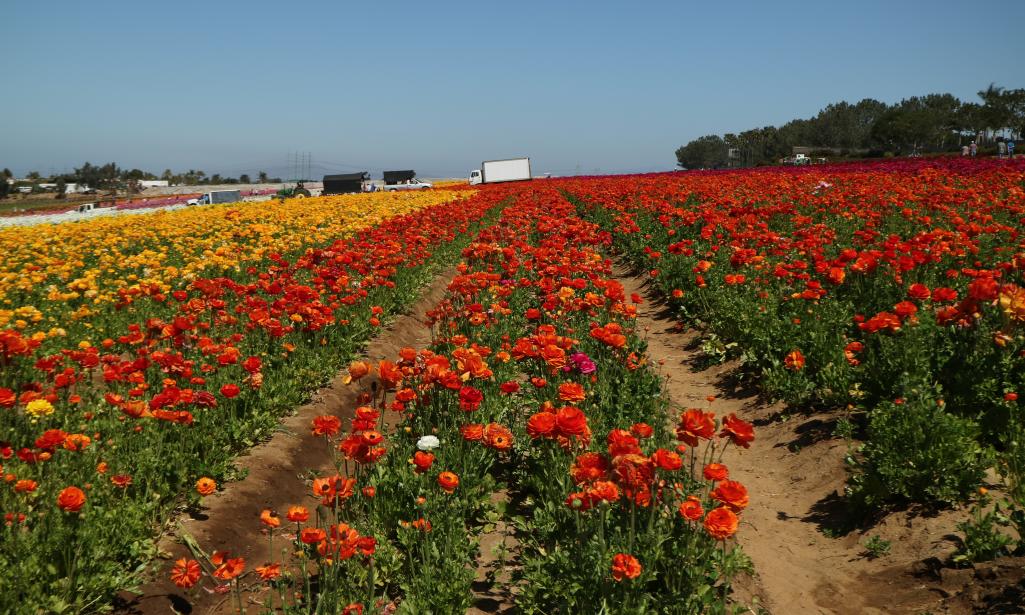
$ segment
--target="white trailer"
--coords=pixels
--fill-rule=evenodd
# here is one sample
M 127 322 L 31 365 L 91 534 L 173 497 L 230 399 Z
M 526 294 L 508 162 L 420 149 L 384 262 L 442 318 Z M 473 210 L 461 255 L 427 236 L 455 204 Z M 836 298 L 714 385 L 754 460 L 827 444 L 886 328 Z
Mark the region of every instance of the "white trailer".
M 482 162 L 480 169 L 471 171 L 469 181 L 470 185 L 515 181 L 531 180 L 530 162 L 529 158 L 517 158 L 513 159 L 486 161 Z

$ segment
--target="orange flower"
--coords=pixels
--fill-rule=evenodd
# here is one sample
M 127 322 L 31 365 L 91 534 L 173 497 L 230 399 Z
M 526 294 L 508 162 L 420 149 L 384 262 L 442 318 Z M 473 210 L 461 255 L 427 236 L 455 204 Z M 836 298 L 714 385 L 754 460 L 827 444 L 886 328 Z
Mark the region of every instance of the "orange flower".
M 111 482 L 116 486 L 123 489 L 132 484 L 132 476 L 125 474 L 119 474 L 111 477 Z
M 456 488 L 459 484 L 459 479 L 457 475 L 448 471 L 444 471 L 439 474 L 437 481 L 440 486 L 449 494 L 453 493 Z
M 511 431 L 505 426 L 495 423 L 491 423 L 483 428 L 483 438 L 485 445 L 498 450 L 508 450 L 513 445 L 513 436 Z
M 326 538 L 326 531 L 320 528 L 304 528 L 299 534 L 300 541 L 306 544 L 316 544 L 322 541 Z
M 370 364 L 360 361 L 353 361 L 350 365 L 348 370 L 349 374 L 346 380 L 346 383 L 353 381 L 357 381 L 369 374 L 371 370 Z
M 706 480 L 713 481 L 719 481 L 727 479 L 729 475 L 728 468 L 724 465 L 716 463 L 711 463 L 706 465 L 703 471 L 703 475 Z
M 419 474 L 428 470 L 434 462 L 435 456 L 431 453 L 420 451 L 415 451 L 413 458 L 413 463 L 416 467 L 415 471 Z
M 784 362 L 787 369 L 794 371 L 801 371 L 805 366 L 805 359 L 800 350 L 794 350 L 786 355 Z
M 278 528 L 281 524 L 280 517 L 270 509 L 265 509 L 261 512 L 260 521 L 269 528 Z
M 553 437 L 556 433 L 556 415 L 551 412 L 539 412 L 530 417 L 527 422 L 526 429 L 529 436 L 535 439 L 541 437 Z
M 36 490 L 38 484 L 36 481 L 28 479 L 19 479 L 15 484 L 14 488 L 15 492 L 20 493 L 30 493 Z
M 681 420 L 676 430 L 677 438 L 692 447 L 697 446 L 699 439 L 709 439 L 714 435 L 715 431 L 714 413 L 709 412 L 707 413 L 697 409 L 690 409 L 683 412 L 681 416 Z
M 749 448 L 751 443 L 755 438 L 753 425 L 738 418 L 735 414 L 732 413 L 723 419 L 722 429 L 719 435 L 721 437 L 729 437 L 733 444 L 745 448 Z
M 479 424 L 467 424 L 460 427 L 460 432 L 465 441 L 479 441 L 483 439 L 483 425 Z
M 202 573 L 200 565 L 196 560 L 192 559 L 181 558 L 177 560 L 171 571 L 170 576 L 171 581 L 179 588 L 187 589 L 193 587 L 198 581 Z
M 582 435 L 586 432 L 588 427 L 586 417 L 580 409 L 572 406 L 567 406 L 559 409 L 556 413 L 556 426 L 560 434 L 566 436 L 578 436 Z
M 558 396 L 561 401 L 573 403 L 585 400 L 586 394 L 582 385 L 578 383 L 570 382 L 559 384 L 558 391 Z
M 215 552 L 210 561 L 217 567 L 212 574 L 215 578 L 226 581 L 232 580 L 242 574 L 244 570 L 245 564 L 244 558 L 229 558 L 228 554 L 224 552 Z
M 403 376 L 401 369 L 394 363 L 383 359 L 379 364 L 378 368 L 381 381 L 384 388 L 389 389 L 395 388 L 402 380 Z
M 297 523 L 302 523 L 308 520 L 309 516 L 309 512 L 307 508 L 303 506 L 290 506 L 287 512 L 286 517 L 289 521 Z
M 734 512 L 738 512 L 747 507 L 749 500 L 748 491 L 742 484 L 736 481 L 726 480 L 719 483 L 710 495 L 711 498 L 718 501 L 727 506 Z
M 697 496 L 691 495 L 679 506 L 679 514 L 684 518 L 690 521 L 695 521 L 701 518 L 704 512 L 700 500 Z
M 85 493 L 77 487 L 73 486 L 69 486 L 62 490 L 58 496 L 57 501 L 57 505 L 62 509 L 68 512 L 76 513 L 80 511 L 86 500 Z
M 679 470 L 682 466 L 682 460 L 680 456 L 674 452 L 659 448 L 652 454 L 651 459 L 654 465 L 662 470 L 671 471 Z
M 208 477 L 202 477 L 195 484 L 196 491 L 203 496 L 208 496 L 215 492 L 217 485 L 215 481 Z
M 341 427 L 341 421 L 338 417 L 329 415 L 315 417 L 312 422 L 312 435 L 319 436 L 331 437 L 337 434 Z
M 263 566 L 255 568 L 255 571 L 263 581 L 270 581 L 278 579 L 281 575 L 281 565 L 278 563 L 268 563 Z
M 88 447 L 91 443 L 91 439 L 87 436 L 83 434 L 69 434 L 63 443 L 63 448 L 70 451 L 81 451 Z
M 738 528 L 739 520 L 736 514 L 726 506 L 721 506 L 709 512 L 704 521 L 704 526 L 708 534 L 717 540 L 724 540 L 735 534 Z
M 586 452 L 578 455 L 569 471 L 576 485 L 581 485 L 587 483 L 607 479 L 609 468 L 609 464 L 607 460 L 602 454 L 595 452 Z
M 629 554 L 619 553 L 613 557 L 611 570 L 613 578 L 618 582 L 624 579 L 632 579 L 636 578 L 641 574 L 642 570 L 641 564 L 636 558 Z

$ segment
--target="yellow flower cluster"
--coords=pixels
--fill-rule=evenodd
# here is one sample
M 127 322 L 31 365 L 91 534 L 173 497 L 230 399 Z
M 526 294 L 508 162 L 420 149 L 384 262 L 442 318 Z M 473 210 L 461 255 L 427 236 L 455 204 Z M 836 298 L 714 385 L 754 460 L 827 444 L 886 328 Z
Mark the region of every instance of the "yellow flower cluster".
M 307 245 L 318 245 L 380 223 L 383 219 L 472 195 L 472 191 L 387 192 L 217 205 L 142 214 L 104 217 L 78 222 L 0 229 L 0 329 L 13 327 L 38 333 L 76 321 L 86 322 L 120 299 L 119 291 L 145 292 L 157 287 L 163 293 L 195 277 L 223 275 L 259 261 L 268 253 L 284 254 Z

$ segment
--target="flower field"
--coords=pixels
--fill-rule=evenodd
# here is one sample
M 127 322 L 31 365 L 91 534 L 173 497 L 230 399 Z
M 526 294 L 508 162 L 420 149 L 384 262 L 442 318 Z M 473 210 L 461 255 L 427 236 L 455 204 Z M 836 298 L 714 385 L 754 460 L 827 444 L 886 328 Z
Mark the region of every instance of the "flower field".
M 648 273 L 681 316 L 706 328 L 709 355 L 736 354 L 769 394 L 795 405 L 814 404 L 848 408 L 846 419 L 867 441 L 862 455 L 857 456 L 849 492 L 855 502 L 874 508 L 893 502 L 948 504 L 964 500 L 974 491 L 999 452 L 1000 467 L 1018 486 L 1025 463 L 1025 418 L 1017 396 L 1025 390 L 1025 165 L 943 159 L 936 162 L 907 161 L 881 165 L 852 165 L 798 172 L 774 169 L 744 173 L 687 174 L 677 177 L 656 176 L 631 182 L 600 180 L 567 184 L 589 217 L 614 235 L 614 242 L 630 262 Z
M 2 611 L 74 612 L 105 607 L 111 591 L 137 583 L 136 570 L 154 554 L 153 538 L 169 512 L 201 477 L 201 491 L 211 489 L 226 473 L 231 455 L 269 433 L 279 418 L 353 355 L 356 349 L 387 317 L 410 302 L 437 266 L 454 257 L 467 232 L 495 207 L 497 197 L 441 192 L 309 199 L 259 210 L 245 206 L 216 206 L 167 214 L 98 220 L 87 224 L 20 229 L 20 245 L 9 232 L 2 241 L 18 245 L 5 254 L 5 277 L 4 295 L 18 318 L 0 331 L 0 455 L 4 480 L 0 503 L 6 521 L 0 558 L 6 588 L 0 597 Z
M 476 577 L 486 538 L 504 524 L 516 540 L 497 556 L 508 568 L 506 605 L 524 613 L 728 613 L 737 608 L 736 577 L 752 565 L 743 551 L 746 515 L 772 498 L 739 476 L 734 464 L 760 446 L 751 417 L 725 410 L 714 396 L 682 404 L 669 397 L 666 382 L 683 367 L 653 365 L 637 310 L 646 298 L 626 291 L 613 262 L 631 266 L 674 318 L 698 331 L 703 361 L 727 364 L 788 412 L 828 411 L 849 446 L 845 505 L 867 516 L 912 503 L 934 510 L 977 503 L 960 556 L 971 561 L 1025 550 L 1025 418 L 1019 398 L 1025 386 L 1025 164 L 1005 161 L 939 159 L 799 168 L 559 179 L 454 190 L 313 198 L 256 208 L 235 205 L 0 232 L 0 454 L 2 458 L 0 576 L 13 589 L 0 593 L 3 612 L 88 612 L 109 609 L 112 595 L 157 574 L 199 605 L 209 595 L 249 613 L 463 613 L 475 606 Z M 288 478 L 306 484 L 306 498 L 235 523 L 264 528 L 267 547 L 246 545 L 208 553 L 182 533 L 190 555 L 156 562 L 156 538 L 179 506 L 201 512 L 206 498 L 230 495 L 232 456 L 271 436 L 279 420 L 336 372 L 344 372 L 358 403 L 309 418 L 309 432 L 331 456 L 331 466 Z M 446 265 L 456 265 L 443 297 L 427 313 L 430 344 L 405 347 L 384 361 L 359 358 L 360 345 L 415 301 L 419 290 Z M 986 507 L 985 484 L 998 490 L 998 518 Z

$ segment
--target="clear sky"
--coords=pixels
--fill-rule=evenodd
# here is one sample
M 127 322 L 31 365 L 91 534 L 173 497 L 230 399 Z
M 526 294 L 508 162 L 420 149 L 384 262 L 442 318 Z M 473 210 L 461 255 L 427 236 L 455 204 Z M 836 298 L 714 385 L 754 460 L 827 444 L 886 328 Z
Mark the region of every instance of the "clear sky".
M 374 2 L 84 1 L 6 0 L 0 12 L 3 86 L 0 96 L 0 164 L 18 173 L 69 170 L 86 160 L 152 171 L 198 169 L 234 176 L 244 172 L 288 176 L 292 152 L 311 152 L 315 177 L 325 172 L 413 167 L 423 176 L 463 176 L 483 160 L 530 155 L 535 173 L 611 172 L 671 169 L 676 147 L 703 134 L 738 131 L 812 115 L 829 102 L 873 97 L 886 102 L 933 92 L 948 92 L 968 100 L 991 82 L 1007 87 L 1025 87 L 1025 0 L 889 0 L 592 2 Z

